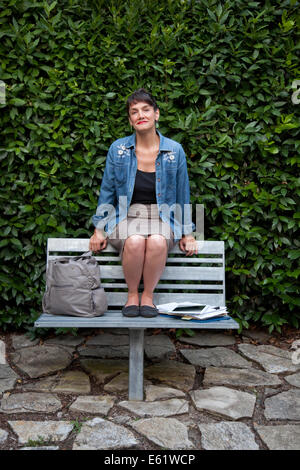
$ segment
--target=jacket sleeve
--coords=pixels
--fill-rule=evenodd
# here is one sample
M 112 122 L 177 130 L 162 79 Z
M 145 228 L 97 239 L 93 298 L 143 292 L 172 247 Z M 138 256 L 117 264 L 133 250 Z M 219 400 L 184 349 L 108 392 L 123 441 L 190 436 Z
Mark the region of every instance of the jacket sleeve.
M 176 202 L 180 205 L 181 211 L 181 215 L 182 235 L 190 235 L 194 231 L 196 227 L 192 220 L 192 214 L 190 202 L 190 189 L 188 173 L 187 168 L 186 156 L 184 150 L 180 144 L 179 156 L 179 160 L 177 172 L 177 193 Z
M 94 226 L 98 229 L 104 230 L 107 229 L 106 225 L 109 219 L 115 214 L 115 210 L 117 199 L 115 184 L 114 179 L 114 167 L 113 162 L 112 145 L 108 152 L 106 160 L 106 164 L 103 176 L 97 205 L 97 209 L 96 214 L 93 215 L 92 219 Z

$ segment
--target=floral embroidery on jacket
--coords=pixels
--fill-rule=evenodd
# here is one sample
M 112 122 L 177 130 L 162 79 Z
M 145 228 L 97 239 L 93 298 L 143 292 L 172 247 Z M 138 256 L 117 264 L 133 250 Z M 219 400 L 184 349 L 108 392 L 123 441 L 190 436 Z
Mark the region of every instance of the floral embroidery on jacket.
M 117 151 L 117 157 L 120 158 L 125 158 L 125 157 L 130 155 L 130 153 L 129 149 L 126 148 L 125 145 L 119 145 L 116 147 L 120 150 Z
M 167 161 L 171 163 L 176 163 L 176 159 L 174 153 L 175 152 L 168 152 L 164 154 L 163 159 L 165 161 Z

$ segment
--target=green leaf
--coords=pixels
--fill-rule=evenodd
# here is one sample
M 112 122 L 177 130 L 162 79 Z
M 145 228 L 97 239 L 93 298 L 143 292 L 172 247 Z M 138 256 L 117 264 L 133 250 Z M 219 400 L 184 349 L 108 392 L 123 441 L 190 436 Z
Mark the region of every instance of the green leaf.
M 47 225 L 50 226 L 55 227 L 57 226 L 57 222 L 56 218 L 52 215 L 50 215 L 49 220 L 48 218 Z
M 15 238 L 12 238 L 10 241 L 13 245 L 20 249 L 22 249 L 22 243 L 20 242 L 21 241 Z
M 110 92 L 106 94 L 105 93 L 105 97 L 109 99 L 111 99 L 115 97 L 116 95 L 116 93 L 114 92 Z
M 9 102 L 10 104 L 18 107 L 18 106 L 22 106 L 26 105 L 26 101 L 22 99 L 18 98 L 13 98 L 9 100 Z

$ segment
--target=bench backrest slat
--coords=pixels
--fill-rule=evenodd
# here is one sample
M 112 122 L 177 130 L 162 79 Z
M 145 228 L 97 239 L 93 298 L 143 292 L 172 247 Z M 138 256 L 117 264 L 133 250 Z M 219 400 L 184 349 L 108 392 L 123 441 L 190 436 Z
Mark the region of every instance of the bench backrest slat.
M 198 241 L 198 254 L 186 258 L 177 243 L 168 255 L 165 269 L 155 290 L 153 299 L 155 304 L 189 300 L 190 301 L 219 306 L 225 305 L 225 266 L 224 241 Z M 108 304 L 110 309 L 123 306 L 127 299 L 127 286 L 125 282 L 121 261 L 117 250 L 108 243 L 106 249 L 101 251 L 96 257 L 101 267 L 101 280 L 107 294 Z M 48 238 L 47 247 L 47 264 L 50 259 L 81 254 L 89 251 L 89 239 Z M 143 285 L 143 280 L 141 280 L 139 291 Z M 116 280 L 115 284 L 112 280 Z
M 168 263 L 177 264 L 175 263 L 180 264 L 184 263 L 189 264 L 196 264 L 194 258 L 182 257 L 170 257 L 169 255 L 168 259 Z M 223 258 L 206 258 L 198 257 L 197 262 L 198 264 L 207 263 L 223 263 Z M 103 262 L 107 263 L 109 261 L 116 261 L 120 258 L 117 256 L 98 256 L 96 255 L 94 256 L 100 264 Z M 59 255 L 50 255 L 49 254 L 48 259 L 56 259 L 60 257 Z M 60 256 L 66 258 L 72 257 L 64 254 Z
M 222 267 L 183 267 L 166 266 L 161 276 L 161 280 L 172 280 L 176 279 L 185 280 L 197 280 L 218 281 L 222 281 Z M 101 265 L 101 278 L 106 279 L 124 279 L 124 275 L 123 271 L 122 266 L 109 266 Z
M 48 238 L 48 251 L 58 251 L 62 252 L 75 251 L 83 253 L 89 251 L 89 239 L 55 238 Z M 222 253 L 222 246 L 224 249 L 224 241 L 198 241 L 198 246 L 201 250 L 201 246 L 205 247 L 205 253 L 210 254 L 218 254 Z M 106 249 L 101 251 L 101 253 L 111 252 L 117 252 L 117 250 L 108 243 Z M 177 243 L 170 253 L 179 253 L 182 257 L 183 253 Z
M 210 294 L 184 293 L 180 292 L 166 293 L 158 292 L 156 291 L 153 296 L 154 303 L 155 305 L 172 302 L 181 302 L 185 301 L 196 302 L 205 305 L 223 306 L 222 295 Z M 109 307 L 111 310 L 115 306 L 123 306 L 127 299 L 127 292 L 106 292 Z
M 184 292 L 186 290 L 191 289 L 195 289 L 195 290 L 199 289 L 199 284 L 172 283 L 173 284 L 159 282 L 156 287 L 156 290 L 167 290 L 171 289 Z M 127 283 L 115 282 L 117 283 L 102 282 L 101 284 L 104 289 L 116 288 L 123 289 L 127 289 Z M 222 285 L 214 284 L 201 284 L 201 288 L 207 290 L 218 290 L 223 291 Z M 144 286 L 142 280 L 140 286 L 141 290 Z

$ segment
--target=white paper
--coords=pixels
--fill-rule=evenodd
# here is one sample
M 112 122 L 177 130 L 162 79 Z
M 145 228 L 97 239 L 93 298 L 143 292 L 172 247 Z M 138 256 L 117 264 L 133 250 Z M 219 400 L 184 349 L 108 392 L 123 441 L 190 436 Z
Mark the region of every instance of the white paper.
M 176 309 L 174 308 L 183 307 L 192 307 L 203 306 L 203 304 L 196 303 L 187 301 L 183 302 L 174 302 L 163 304 L 161 304 L 156 306 L 161 313 L 167 312 L 171 312 Z
M 227 314 L 227 306 L 218 306 L 206 305 L 203 309 L 203 304 L 186 301 L 187 302 L 171 302 L 171 303 L 156 305 L 160 313 L 170 313 L 174 311 L 174 314 L 178 312 L 180 314 L 180 307 L 198 307 L 196 306 L 202 307 L 200 312 L 183 312 L 184 316 L 188 316 L 199 319 L 203 319 L 213 317 L 221 316 Z
M 188 314 L 185 316 L 190 317 L 191 317 L 195 319 L 199 319 L 202 320 L 212 318 L 216 318 L 222 316 L 224 316 L 228 313 L 220 310 L 215 310 L 213 311 L 202 313 L 202 312 L 198 314 Z

